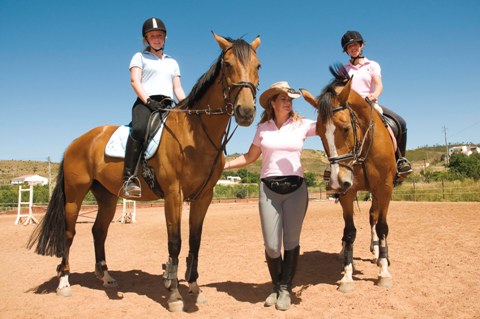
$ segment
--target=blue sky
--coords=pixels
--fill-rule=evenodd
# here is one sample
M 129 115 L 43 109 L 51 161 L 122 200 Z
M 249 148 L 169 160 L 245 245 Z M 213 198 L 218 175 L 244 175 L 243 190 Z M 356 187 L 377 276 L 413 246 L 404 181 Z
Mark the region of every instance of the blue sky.
M 408 122 L 408 149 L 429 145 L 445 145 L 444 126 L 448 143 L 465 142 L 480 143 L 479 60 L 480 2 L 476 0 L 458 1 L 429 0 L 383 1 L 259 1 L 181 1 L 138 1 L 0 0 L 0 107 L 1 111 L 0 138 L 0 159 L 45 160 L 49 157 L 57 163 L 71 141 L 94 127 L 108 124 L 121 125 L 130 122 L 131 109 L 135 96 L 130 86 L 128 66 L 132 55 L 142 48 L 141 26 L 145 19 L 154 16 L 161 18 L 167 26 L 168 34 L 165 51 L 179 62 L 182 74 L 182 84 L 187 93 L 218 56 L 220 50 L 210 31 L 233 38 L 243 37 L 249 43 L 259 34 L 262 42 L 258 52 L 262 67 L 260 71 L 260 94 L 274 82 L 286 80 L 295 88 L 305 88 L 317 95 L 332 78 L 327 69 L 330 64 L 348 60 L 340 47 L 340 38 L 347 29 L 360 31 L 366 41 L 365 56 L 381 63 L 384 87 L 380 102 L 403 116 Z M 246 152 L 253 138 L 260 111 L 254 125 L 247 128 L 240 126 L 227 147 L 229 154 Z M 295 109 L 305 117 L 316 119 L 316 111 L 301 98 L 294 102 Z M 307 138 L 306 149 L 323 149 L 319 137 Z

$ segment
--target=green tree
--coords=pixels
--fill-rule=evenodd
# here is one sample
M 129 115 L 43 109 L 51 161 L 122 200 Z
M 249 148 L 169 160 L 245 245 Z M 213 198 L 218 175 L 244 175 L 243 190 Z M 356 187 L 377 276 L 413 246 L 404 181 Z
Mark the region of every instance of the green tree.
M 462 154 L 456 154 L 451 155 L 448 167 L 450 172 L 457 173 L 476 180 L 480 179 L 480 154 L 476 153 L 469 156 Z
M 305 172 L 304 175 L 305 180 L 307 187 L 309 187 L 316 186 L 317 184 L 316 178 L 314 173 L 310 172 Z

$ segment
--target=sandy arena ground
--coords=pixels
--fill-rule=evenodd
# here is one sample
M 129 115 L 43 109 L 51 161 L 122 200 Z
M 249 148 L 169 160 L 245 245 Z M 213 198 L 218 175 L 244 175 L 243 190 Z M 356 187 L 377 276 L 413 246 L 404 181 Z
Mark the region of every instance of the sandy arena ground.
M 391 270 L 394 284 L 392 288 L 382 288 L 375 285 L 378 269 L 371 261 L 369 249 L 368 203 L 361 203 L 356 215 L 357 237 L 354 255 L 356 287 L 351 294 L 338 293 L 336 283 L 341 277 L 341 262 L 337 257 L 340 248 L 343 225 L 340 205 L 329 201 L 311 201 L 302 232 L 298 271 L 294 281 L 293 306 L 285 313 L 262 305 L 271 288 L 264 253 L 256 203 L 217 203 L 211 205 L 205 221 L 199 264 L 199 283 L 207 299 L 207 304 L 195 305 L 187 294 L 187 284 L 183 279 L 188 241 L 188 213 L 186 204 L 182 223 L 183 243 L 179 268 L 181 291 L 185 299 L 186 311 L 182 313 L 170 313 L 166 308 L 167 290 L 163 287 L 161 264 L 167 261 L 167 239 L 163 208 L 146 208 L 137 210 L 137 222 L 128 224 L 112 223 L 107 241 L 107 257 L 111 275 L 119 281 L 119 289 L 105 289 L 94 275 L 94 253 L 91 229 L 95 212 L 80 217 L 71 254 L 71 273 L 72 296 L 67 298 L 57 296 L 55 290 L 58 284 L 56 273 L 57 258 L 39 256 L 24 248 L 34 226 L 14 225 L 15 215 L 0 215 L 0 241 L 2 256 L 0 279 L 0 318 L 258 318 L 480 318 L 480 203 L 430 203 L 392 202 L 388 219 L 390 232 L 389 239 Z M 115 218 L 120 217 L 120 209 Z

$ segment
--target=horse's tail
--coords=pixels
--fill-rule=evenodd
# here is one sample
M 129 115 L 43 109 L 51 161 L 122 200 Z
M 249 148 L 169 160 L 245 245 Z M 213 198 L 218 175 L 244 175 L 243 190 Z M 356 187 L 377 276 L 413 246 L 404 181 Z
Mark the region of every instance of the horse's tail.
M 52 256 L 63 257 L 65 249 L 65 227 L 66 229 L 65 208 L 64 179 L 63 159 L 60 165 L 56 184 L 45 215 L 33 232 L 27 244 L 27 248 L 30 249 L 37 243 L 35 251 L 38 254 Z

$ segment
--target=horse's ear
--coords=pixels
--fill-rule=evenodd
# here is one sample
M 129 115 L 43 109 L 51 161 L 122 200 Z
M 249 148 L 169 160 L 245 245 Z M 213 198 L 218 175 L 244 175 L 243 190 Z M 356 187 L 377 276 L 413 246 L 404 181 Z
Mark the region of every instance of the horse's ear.
M 224 51 L 232 45 L 231 42 L 224 38 L 218 35 L 212 31 L 211 31 L 215 39 L 219 45 L 222 50 Z
M 318 101 L 308 90 L 301 88 L 299 89 L 302 94 L 303 98 L 310 104 L 315 108 L 318 109 Z
M 260 36 L 258 35 L 250 44 L 252 48 L 256 51 L 259 46 L 261 41 L 260 40 Z
M 351 85 L 352 81 L 350 80 L 349 80 L 344 87 L 340 93 L 339 92 L 338 98 L 341 105 L 347 104 L 345 103 L 347 102 L 351 89 Z

